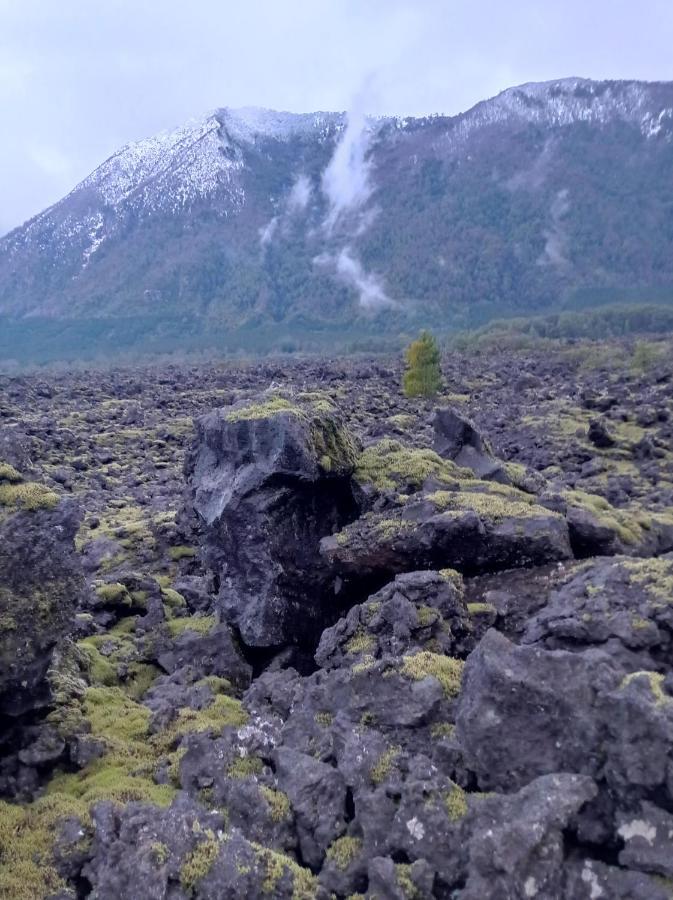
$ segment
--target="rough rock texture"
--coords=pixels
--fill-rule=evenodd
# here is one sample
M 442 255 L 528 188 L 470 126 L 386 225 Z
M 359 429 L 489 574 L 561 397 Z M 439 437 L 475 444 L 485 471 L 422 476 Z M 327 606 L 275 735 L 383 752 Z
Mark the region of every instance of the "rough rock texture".
M 563 517 L 531 502 L 484 491 L 453 491 L 443 490 L 414 497 L 394 510 L 367 514 L 335 535 L 323 538 L 321 551 L 336 574 L 347 581 L 355 579 L 371 586 L 382 583 L 400 573 L 420 568 L 452 567 L 468 574 L 525 566 L 535 566 L 572 557 L 566 522 Z
M 176 900 L 279 897 L 294 900 L 527 900 L 663 900 L 670 896 L 673 747 L 672 621 L 673 560 L 669 551 L 673 474 L 673 368 L 664 360 L 645 376 L 634 369 L 598 371 L 568 361 L 598 350 L 575 344 L 555 354 L 468 354 L 444 360 L 448 402 L 492 440 L 508 482 L 487 481 L 433 451 L 432 405 L 399 395 L 399 367 L 381 360 L 186 367 L 92 376 L 35 376 L 1 380 L 0 415 L 26 452 L 36 482 L 26 482 L 10 459 L 0 470 L 0 519 L 13 548 L 41 541 L 42 524 L 56 547 L 63 494 L 73 493 L 87 514 L 74 543 L 86 565 L 88 588 L 76 598 L 71 636 L 51 653 L 49 703 L 0 721 L 0 835 L 0 896 L 14 900 L 155 897 Z M 183 456 L 187 450 L 191 509 L 197 485 L 204 516 L 179 513 Z M 238 622 L 284 632 L 269 647 L 248 644 Z M 598 410 L 616 443 L 597 448 L 588 433 Z M 337 423 L 345 457 L 326 451 L 328 422 Z M 202 440 L 188 452 L 195 417 L 224 404 L 199 430 Z M 14 592 L 25 583 L 19 554 L 8 559 Z M 279 380 L 293 381 L 295 395 L 259 392 Z M 270 594 L 245 592 L 246 587 L 278 587 L 276 607 Z M 324 517 L 311 497 L 331 498 Z M 28 702 L 44 703 L 41 681 Z M 325 395 L 297 396 L 317 386 Z M 36 560 L 45 579 L 50 561 Z
M 470 419 L 451 408 L 438 408 L 433 417 L 434 438 L 433 448 L 441 456 L 454 461 L 457 465 L 471 469 L 477 477 L 499 481 L 508 481 L 502 462 L 496 459 L 488 442 Z
M 46 677 L 54 649 L 72 629 L 75 609 L 83 589 L 80 563 L 75 553 L 73 541 L 79 525 L 80 515 L 74 503 L 53 498 L 57 501 L 52 508 L 19 511 L 2 518 L 3 507 L 0 506 L 0 694 L 0 716 L 18 716 L 47 705 L 50 701 L 50 691 Z
M 214 412 L 197 421 L 197 439 L 186 468 L 193 494 L 194 507 L 206 531 L 209 560 L 219 579 L 219 605 L 228 621 L 236 625 L 247 645 L 264 647 L 303 640 L 312 636 L 335 599 L 318 552 L 320 538 L 340 528 L 356 514 L 348 480 L 355 464 L 355 446 L 338 419 L 334 406 L 318 395 L 299 395 L 291 401 L 272 394 L 252 404 L 246 403 Z

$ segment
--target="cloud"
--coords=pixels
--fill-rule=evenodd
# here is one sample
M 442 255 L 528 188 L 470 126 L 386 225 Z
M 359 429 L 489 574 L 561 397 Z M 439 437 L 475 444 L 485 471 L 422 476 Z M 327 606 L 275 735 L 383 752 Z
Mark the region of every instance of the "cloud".
M 300 174 L 295 180 L 291 189 L 281 206 L 280 212 L 272 217 L 269 222 L 258 229 L 261 248 L 265 248 L 271 241 L 280 227 L 282 232 L 287 232 L 287 216 L 302 212 L 308 206 L 313 190 L 310 180 L 305 174 Z
M 287 202 L 287 206 L 290 211 L 300 211 L 306 208 L 311 197 L 312 191 L 312 185 L 307 175 L 301 174 L 296 180 L 289 194 Z
M 278 216 L 274 216 L 270 221 L 263 226 L 259 228 L 258 233 L 259 233 L 260 245 L 263 247 L 270 243 L 277 229 L 279 222 Z
M 359 301 L 362 308 L 371 311 L 397 305 L 386 293 L 382 279 L 377 275 L 365 271 L 361 263 L 353 254 L 351 248 L 345 246 L 335 259 L 337 273 L 340 278 L 359 293 Z

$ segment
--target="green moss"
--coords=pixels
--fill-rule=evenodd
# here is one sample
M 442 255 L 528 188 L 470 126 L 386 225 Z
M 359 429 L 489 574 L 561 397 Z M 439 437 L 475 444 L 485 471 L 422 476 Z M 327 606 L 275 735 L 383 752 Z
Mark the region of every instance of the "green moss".
M 268 807 L 272 821 L 278 823 L 286 821 L 291 818 L 291 806 L 287 795 L 282 792 L 264 786 L 260 786 L 260 791 Z
M 14 510 L 23 510 L 32 511 L 53 509 L 59 502 L 59 495 L 42 484 L 31 482 L 22 482 L 18 483 L 2 482 L 0 486 L 0 505 Z
M 333 717 L 331 713 L 327 712 L 317 712 L 314 717 L 315 722 L 322 727 L 328 727 L 333 722 Z
M 453 734 L 455 727 L 453 724 L 446 722 L 440 722 L 434 724 L 431 729 L 431 736 L 436 739 L 450 738 Z
M 643 538 L 643 527 L 634 514 L 626 510 L 616 509 L 605 498 L 578 490 L 564 491 L 562 495 L 570 506 L 586 510 L 593 515 L 602 526 L 616 533 L 622 542 L 628 545 L 635 545 Z
M 332 843 L 327 849 L 326 854 L 326 858 L 340 869 L 345 871 L 361 853 L 362 849 L 362 843 L 361 839 L 355 837 L 343 836 Z
M 280 882 L 284 876 L 289 875 L 292 881 L 292 900 L 312 900 L 316 897 L 318 886 L 317 878 L 309 870 L 302 867 L 295 861 L 279 852 L 264 847 L 253 842 L 257 863 L 263 871 L 264 878 L 261 887 L 263 893 L 272 896 L 279 896 L 277 889 Z
M 181 708 L 176 718 L 164 733 L 163 742 L 170 744 L 175 743 L 186 734 L 206 731 L 221 732 L 224 727 L 239 727 L 248 723 L 248 715 L 239 701 L 234 698 L 222 694 L 216 696 L 210 706 L 201 710 L 195 710 L 188 708 Z M 158 735 L 158 741 L 162 742 L 162 736 Z
M 60 795 L 50 795 L 25 806 L 10 804 L 0 800 L 0 897 L 10 900 L 37 900 L 62 891 L 67 887 L 55 868 L 53 856 L 53 843 L 58 822 L 65 817 L 75 817 L 84 822 L 88 817 L 86 805 L 76 799 Z
M 464 584 L 462 574 L 455 570 L 450 568 L 439 570 L 438 574 L 445 580 L 451 582 L 462 593 L 464 589 Z
M 454 698 L 459 694 L 464 663 L 460 660 L 426 651 L 422 651 L 412 655 L 404 656 L 402 662 L 401 673 L 405 676 L 414 680 L 422 680 L 428 677 L 433 677 L 440 683 L 447 698 Z
M 376 646 L 376 642 L 372 636 L 362 629 L 359 629 L 353 637 L 346 643 L 345 648 L 348 654 L 353 655 L 369 653 Z
M 95 592 L 103 601 L 111 603 L 118 602 L 123 602 L 130 599 L 125 585 L 120 583 L 108 583 L 95 586 Z
M 417 609 L 417 622 L 420 627 L 428 627 L 438 621 L 440 617 L 440 615 L 438 611 L 432 607 L 423 605 Z
M 111 686 L 117 684 L 119 681 L 116 668 L 108 657 L 103 656 L 94 644 L 91 639 L 84 639 L 78 643 L 86 661 L 86 670 L 90 684 L 97 686 Z
M 166 626 L 173 639 L 187 631 L 191 631 L 201 635 L 205 635 L 210 633 L 217 623 L 214 616 L 191 616 L 171 619 L 166 622 Z
M 454 484 L 458 481 L 473 477 L 471 472 L 460 468 L 451 462 L 443 459 L 431 449 L 415 449 L 407 447 L 392 439 L 385 439 L 365 449 L 358 459 L 355 472 L 355 479 L 362 484 L 371 484 L 380 491 L 391 490 L 403 486 L 419 489 L 428 478 L 432 478 L 443 484 Z
M 22 476 L 14 467 L 7 463 L 0 461 L 0 482 L 19 483 L 23 480 Z
M 204 838 L 187 856 L 180 869 L 180 881 L 184 890 L 189 893 L 193 892 L 201 880 L 207 876 L 216 860 L 220 849 L 220 844 L 212 831 L 208 830 L 202 833 Z
M 407 429 L 414 425 L 415 421 L 416 421 L 414 416 L 407 414 L 399 414 L 388 417 L 386 420 L 387 423 L 396 428 L 403 429 L 401 430 Z
M 377 786 L 387 779 L 394 766 L 395 761 L 401 751 L 400 746 L 391 746 L 381 755 L 372 768 L 370 772 L 370 776 L 373 783 Z
M 496 614 L 496 609 L 492 604 L 483 602 L 475 602 L 473 603 L 468 603 L 467 606 L 468 613 L 472 616 Z
M 420 900 L 421 894 L 419 890 L 414 883 L 411 877 L 411 872 L 412 866 L 408 864 L 400 864 L 395 864 L 395 875 L 397 883 L 405 897 L 405 900 Z
M 480 517 L 496 524 L 508 518 L 524 518 L 555 517 L 560 518 L 559 514 L 545 509 L 534 504 L 531 497 L 515 489 L 495 490 L 492 486 L 481 492 L 471 491 L 438 491 L 426 496 L 442 512 L 460 512 L 472 510 Z
M 242 756 L 234 759 L 227 770 L 227 776 L 234 778 L 243 778 L 257 776 L 263 771 L 263 764 L 261 759 L 256 756 Z
M 460 820 L 467 814 L 468 808 L 465 793 L 458 785 L 454 785 L 451 790 L 445 796 L 444 800 L 449 819 L 453 822 Z
M 168 552 L 170 557 L 174 561 L 178 561 L 184 558 L 192 558 L 196 556 L 198 551 L 195 547 L 184 545 L 177 545 L 169 548 Z
M 622 565 L 628 573 L 630 583 L 639 586 L 647 592 L 652 598 L 669 603 L 673 602 L 673 562 L 662 557 L 637 560 L 625 560 Z
M 225 421 L 232 423 L 249 420 L 270 418 L 280 413 L 290 413 L 294 415 L 301 415 L 301 410 L 285 398 L 278 396 L 272 396 L 267 400 L 258 404 L 251 404 L 232 411 L 225 416 Z
M 673 702 L 673 698 L 664 692 L 663 686 L 664 678 L 663 674 L 650 671 L 638 671 L 625 676 L 620 686 L 622 689 L 635 681 L 642 683 L 646 683 L 654 699 L 657 706 Z
M 351 667 L 351 671 L 352 675 L 357 675 L 369 671 L 375 664 L 374 658 L 369 654 L 365 654 L 360 661 Z
M 161 866 L 165 864 L 170 857 L 170 851 L 166 844 L 159 842 L 153 842 L 150 847 L 153 858 L 157 865 Z

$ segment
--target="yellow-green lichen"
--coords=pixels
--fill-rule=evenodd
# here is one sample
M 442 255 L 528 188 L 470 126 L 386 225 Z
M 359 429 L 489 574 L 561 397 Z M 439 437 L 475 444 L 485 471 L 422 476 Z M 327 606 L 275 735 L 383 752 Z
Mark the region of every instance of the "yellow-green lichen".
M 214 616 L 190 616 L 188 617 L 174 618 L 167 621 L 166 626 L 171 636 L 175 638 L 188 631 L 201 635 L 205 635 L 210 633 L 217 623 Z
M 295 861 L 281 853 L 262 846 L 253 842 L 257 863 L 260 867 L 264 876 L 261 887 L 263 893 L 273 897 L 279 895 L 278 886 L 282 879 L 289 875 L 292 885 L 291 900 L 314 900 L 317 894 L 318 882 L 316 876 L 309 870 L 302 867 Z
M 261 786 L 260 791 L 268 807 L 272 821 L 279 823 L 288 820 L 291 816 L 291 806 L 287 795 L 280 791 L 269 788 L 265 786 Z
M 184 545 L 175 545 L 170 547 L 168 551 L 170 558 L 174 561 L 178 561 L 185 558 L 192 558 L 196 556 L 198 551 L 195 547 Z
M 234 778 L 240 778 L 253 777 L 259 775 L 263 770 L 263 762 L 259 757 L 252 755 L 238 756 L 232 761 L 227 770 L 227 776 Z
M 346 652 L 350 655 L 365 654 L 373 650 L 377 643 L 372 636 L 361 628 L 349 639 L 345 646 Z
M 335 841 L 327 848 L 326 855 L 327 860 L 331 862 L 338 868 L 345 871 L 354 861 L 360 854 L 362 850 L 362 842 L 359 838 L 347 836 L 343 836 Z
M 464 661 L 426 651 L 422 651 L 412 655 L 403 656 L 401 673 L 405 676 L 414 680 L 422 680 L 428 677 L 433 677 L 439 682 L 447 698 L 454 698 L 459 694 L 460 690 Z
M 42 484 L 31 482 L 23 482 L 15 483 L 6 481 L 0 484 L 0 507 L 5 507 L 14 510 L 21 510 L 32 511 L 53 509 L 59 502 L 59 495 Z
M 396 758 L 400 755 L 401 749 L 399 746 L 391 746 L 383 752 L 371 769 L 370 776 L 373 783 L 377 786 L 387 779 L 393 769 Z
M 453 785 L 452 789 L 445 795 L 444 800 L 448 816 L 451 821 L 455 822 L 461 819 L 467 814 L 468 808 L 465 793 L 458 785 Z
M 407 447 L 397 441 L 386 438 L 364 450 L 358 459 L 355 472 L 355 479 L 362 484 L 371 484 L 379 490 L 393 490 L 404 485 L 418 490 L 427 479 L 431 478 L 442 484 L 454 484 L 461 480 L 473 477 L 471 472 L 458 467 L 450 461 L 445 460 L 432 450 Z
M 214 833 L 210 830 L 206 830 L 203 834 L 203 839 L 187 856 L 180 869 L 180 880 L 182 888 L 189 893 L 193 892 L 198 884 L 210 871 L 219 853 L 220 844 Z
M 624 688 L 633 682 L 645 684 L 649 689 L 657 706 L 673 702 L 673 698 L 664 692 L 663 685 L 664 679 L 664 675 L 660 673 L 649 671 L 638 671 L 626 675 L 622 681 L 620 687 Z

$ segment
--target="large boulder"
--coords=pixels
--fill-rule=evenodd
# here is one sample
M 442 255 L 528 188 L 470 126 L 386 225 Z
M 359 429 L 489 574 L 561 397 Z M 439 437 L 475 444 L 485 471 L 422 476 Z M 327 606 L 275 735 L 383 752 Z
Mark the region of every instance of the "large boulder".
M 72 628 L 75 608 L 83 589 L 81 570 L 74 546 L 74 538 L 80 523 L 79 511 L 73 502 L 63 500 L 42 485 L 25 481 L 10 465 L 0 463 L 0 716 L 17 717 L 48 705 L 51 698 L 47 675 L 55 649 Z
M 561 515 L 535 504 L 532 497 L 513 488 L 476 481 L 462 484 L 460 489 L 412 495 L 408 501 L 382 511 L 368 513 L 339 532 L 322 539 L 321 550 L 347 591 L 356 596 L 366 590 L 371 592 L 398 574 L 423 569 L 439 569 L 448 566 L 467 574 L 541 565 L 571 558 L 567 524 Z
M 437 408 L 433 417 L 434 439 L 434 449 L 441 457 L 452 460 L 459 466 L 471 469 L 478 477 L 507 482 L 509 480 L 503 463 L 495 457 L 489 443 L 472 421 L 452 408 Z
M 619 687 L 621 675 L 609 656 L 598 649 L 591 649 L 581 654 L 564 651 L 549 651 L 537 646 L 518 647 L 492 629 L 486 635 L 466 663 L 456 717 L 456 737 L 463 750 L 468 769 L 475 773 L 480 789 L 518 790 L 536 777 L 562 771 L 596 776 L 605 762 L 601 751 L 606 734 L 599 710 L 601 692 Z
M 291 399 L 273 394 L 212 412 L 196 421 L 196 440 L 185 464 L 194 507 L 205 533 L 207 559 L 219 583 L 218 606 L 223 617 L 238 628 L 246 644 L 259 647 L 315 641 L 326 618 L 337 619 L 338 601 L 319 551 L 319 539 L 343 527 L 358 514 L 350 478 L 356 461 L 356 447 L 333 405 L 320 394 L 304 394 Z

